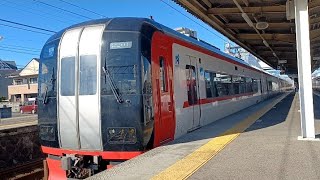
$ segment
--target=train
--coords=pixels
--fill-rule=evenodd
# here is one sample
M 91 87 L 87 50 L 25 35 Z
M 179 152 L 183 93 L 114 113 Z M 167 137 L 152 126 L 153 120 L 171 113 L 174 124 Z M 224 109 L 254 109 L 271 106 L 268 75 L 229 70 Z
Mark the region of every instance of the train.
M 111 167 L 116 164 L 135 157 L 153 148 L 160 146 L 180 137 L 185 134 L 264 100 L 279 93 L 290 90 L 292 84 L 288 81 L 251 66 L 242 60 L 231 56 L 224 53 L 217 48 L 203 41 L 186 36 L 148 18 L 121 17 L 93 20 L 74 25 L 62 30 L 50 37 L 42 48 L 39 63 L 38 123 L 41 148 L 46 157 L 46 166 L 49 171 L 49 179 L 86 178 Z

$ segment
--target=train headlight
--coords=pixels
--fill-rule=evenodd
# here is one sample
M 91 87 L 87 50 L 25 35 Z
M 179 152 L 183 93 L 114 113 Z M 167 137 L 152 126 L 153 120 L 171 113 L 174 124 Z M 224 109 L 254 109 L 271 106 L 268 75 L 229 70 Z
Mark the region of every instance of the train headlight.
M 54 141 L 56 140 L 55 133 L 55 127 L 54 127 L 50 125 L 41 125 L 40 128 L 40 132 L 39 132 L 41 140 L 50 141 Z
M 108 128 L 107 133 L 108 131 L 107 137 L 108 135 L 108 143 L 113 144 L 135 144 L 137 141 L 136 133 L 136 129 L 132 127 L 125 127 L 121 128 L 117 127 L 111 127 L 113 128 Z

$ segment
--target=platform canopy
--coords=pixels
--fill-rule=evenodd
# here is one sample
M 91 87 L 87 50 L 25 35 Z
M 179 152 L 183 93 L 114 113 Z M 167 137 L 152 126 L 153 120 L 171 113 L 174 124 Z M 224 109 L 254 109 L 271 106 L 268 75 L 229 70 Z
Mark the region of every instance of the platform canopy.
M 276 69 L 281 62 L 286 62 L 284 65 L 288 74 L 297 74 L 297 60 L 295 26 L 294 1 L 284 0 L 173 0 L 183 7 L 189 12 L 245 49 L 272 67 Z M 320 0 L 309 0 L 310 32 L 312 71 L 320 67 Z

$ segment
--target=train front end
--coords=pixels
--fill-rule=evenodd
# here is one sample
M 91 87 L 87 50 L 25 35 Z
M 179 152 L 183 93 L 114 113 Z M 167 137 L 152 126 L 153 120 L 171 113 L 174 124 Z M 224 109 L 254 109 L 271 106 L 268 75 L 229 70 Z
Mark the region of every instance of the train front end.
M 40 138 L 43 152 L 49 155 L 46 160 L 49 168 L 49 178 L 53 179 L 76 178 L 85 178 L 103 170 L 115 163 L 135 157 L 145 151 L 148 146 L 152 146 L 153 119 L 151 79 L 150 52 L 150 39 L 141 34 L 142 19 L 118 18 L 120 19 L 107 19 L 84 23 L 68 28 L 50 38 L 45 45 L 41 54 L 39 72 L 39 106 L 38 106 Z

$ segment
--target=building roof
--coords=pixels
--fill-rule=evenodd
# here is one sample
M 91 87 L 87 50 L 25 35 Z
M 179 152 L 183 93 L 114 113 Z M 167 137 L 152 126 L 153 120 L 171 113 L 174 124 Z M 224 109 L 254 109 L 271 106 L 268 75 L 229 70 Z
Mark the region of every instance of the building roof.
M 0 59 L 0 70 L 17 70 L 17 67 L 15 61 L 5 61 Z
M 23 76 L 38 75 L 39 65 L 39 59 L 35 58 L 34 58 L 30 60 L 26 66 L 22 69 L 21 70 L 19 74 L 19 76 Z
M 17 67 L 15 61 L 3 61 L 6 63 L 14 67 Z

